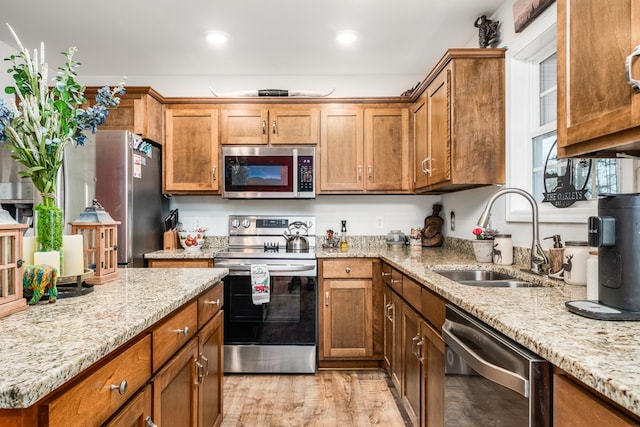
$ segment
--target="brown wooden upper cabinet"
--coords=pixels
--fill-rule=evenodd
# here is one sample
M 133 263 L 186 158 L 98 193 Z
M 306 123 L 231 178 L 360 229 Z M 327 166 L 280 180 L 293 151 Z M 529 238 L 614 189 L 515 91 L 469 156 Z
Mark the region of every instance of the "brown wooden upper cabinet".
M 207 194 L 219 192 L 219 154 L 218 131 L 218 110 L 210 108 L 195 108 L 191 106 L 184 106 L 174 105 L 166 111 L 166 137 L 164 149 L 164 170 L 163 193 L 188 194 Z
M 449 49 L 418 89 L 419 96 L 413 106 L 414 164 L 414 188 L 417 193 L 438 193 L 461 190 L 484 185 L 503 184 L 505 179 L 505 76 L 504 49 Z
M 109 130 L 126 130 L 161 144 L 164 142 L 164 131 L 162 109 L 162 98 L 156 91 L 149 87 L 144 87 L 135 86 L 131 87 L 125 87 L 126 93 L 119 98 L 121 98 L 119 106 L 114 109 L 110 109 L 108 116 L 104 124 L 100 126 L 100 129 Z M 95 95 L 100 87 L 92 87 L 85 88 L 85 95 L 90 105 L 95 105 Z
M 378 192 L 408 193 L 411 189 L 409 161 L 408 109 L 403 107 L 375 108 L 368 108 L 358 105 L 341 105 L 324 108 L 322 112 L 320 179 L 320 192 L 325 193 Z
M 221 145 L 246 145 L 287 144 L 291 145 L 306 144 L 318 144 L 320 139 L 320 109 L 301 105 L 282 105 L 277 107 L 264 105 L 266 106 L 231 106 L 221 110 Z
M 624 152 L 635 155 L 640 154 L 640 83 L 640 14 L 640 0 L 621 0 L 614 2 L 602 2 L 557 0 L 558 23 L 557 27 L 558 107 L 558 153 L 560 157 L 587 156 L 593 157 L 610 156 L 617 152 Z M 635 80 L 636 90 L 631 84 Z M 604 31 L 594 31 L 597 27 Z

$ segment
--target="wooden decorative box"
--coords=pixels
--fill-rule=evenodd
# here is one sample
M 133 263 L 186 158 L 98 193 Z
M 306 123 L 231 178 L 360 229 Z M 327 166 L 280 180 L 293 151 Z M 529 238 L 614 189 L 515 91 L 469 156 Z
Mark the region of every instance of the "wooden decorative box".
M 22 242 L 24 230 L 29 226 L 22 224 L 4 224 L 0 223 L 0 318 L 4 317 L 27 308 L 26 300 L 23 298 L 22 275 L 23 271 L 22 266 Z

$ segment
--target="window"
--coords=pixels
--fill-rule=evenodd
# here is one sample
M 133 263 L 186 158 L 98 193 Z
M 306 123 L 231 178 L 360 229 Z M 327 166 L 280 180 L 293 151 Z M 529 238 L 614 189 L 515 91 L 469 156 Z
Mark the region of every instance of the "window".
M 587 217 L 596 213 L 597 205 L 595 199 L 602 193 L 635 192 L 634 161 L 627 159 L 558 159 L 556 153 L 557 78 L 556 37 L 555 16 L 550 15 L 546 21 L 536 22 L 538 28 L 531 32 L 531 39 L 522 41 L 520 49 L 517 45 L 510 47 L 508 67 L 509 85 L 508 101 L 510 116 L 508 120 L 510 126 L 508 144 L 508 178 L 509 186 L 522 188 L 530 191 L 538 202 L 540 221 L 545 222 L 567 222 L 584 223 Z M 567 202 L 571 207 L 560 209 L 548 201 L 554 197 L 552 191 L 558 188 L 576 188 L 576 193 L 584 194 L 587 201 Z M 507 203 L 507 221 L 530 221 L 530 209 L 525 201 L 512 198 Z M 564 203 L 553 200 L 558 207 Z

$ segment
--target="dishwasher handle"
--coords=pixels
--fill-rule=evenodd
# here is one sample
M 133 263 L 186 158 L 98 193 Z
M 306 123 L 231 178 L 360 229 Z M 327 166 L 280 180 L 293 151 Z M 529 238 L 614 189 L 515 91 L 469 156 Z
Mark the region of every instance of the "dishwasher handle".
M 468 330 L 468 332 L 477 335 L 478 331 L 447 319 L 442 327 L 442 331 L 445 343 L 452 349 L 470 366 L 479 374 L 488 379 L 496 383 L 512 390 L 520 394 L 525 397 L 529 398 L 529 380 L 516 373 L 512 372 L 485 360 L 473 350 L 466 345 L 456 334 L 456 332 L 463 334 Z

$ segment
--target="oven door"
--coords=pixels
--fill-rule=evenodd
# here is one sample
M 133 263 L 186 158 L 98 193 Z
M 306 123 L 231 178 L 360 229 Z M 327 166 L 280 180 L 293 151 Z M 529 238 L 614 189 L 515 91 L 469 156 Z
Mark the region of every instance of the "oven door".
M 225 346 L 224 371 L 229 373 L 236 372 L 255 372 L 284 373 L 315 372 L 316 362 L 317 328 L 317 281 L 315 260 L 299 265 L 288 262 L 281 262 L 268 266 L 270 273 L 270 303 L 258 304 L 253 303 L 251 288 L 250 263 L 243 261 L 230 268 L 230 274 L 223 279 L 225 308 L 224 339 Z M 229 266 L 229 262 L 219 262 L 216 266 L 225 265 Z

